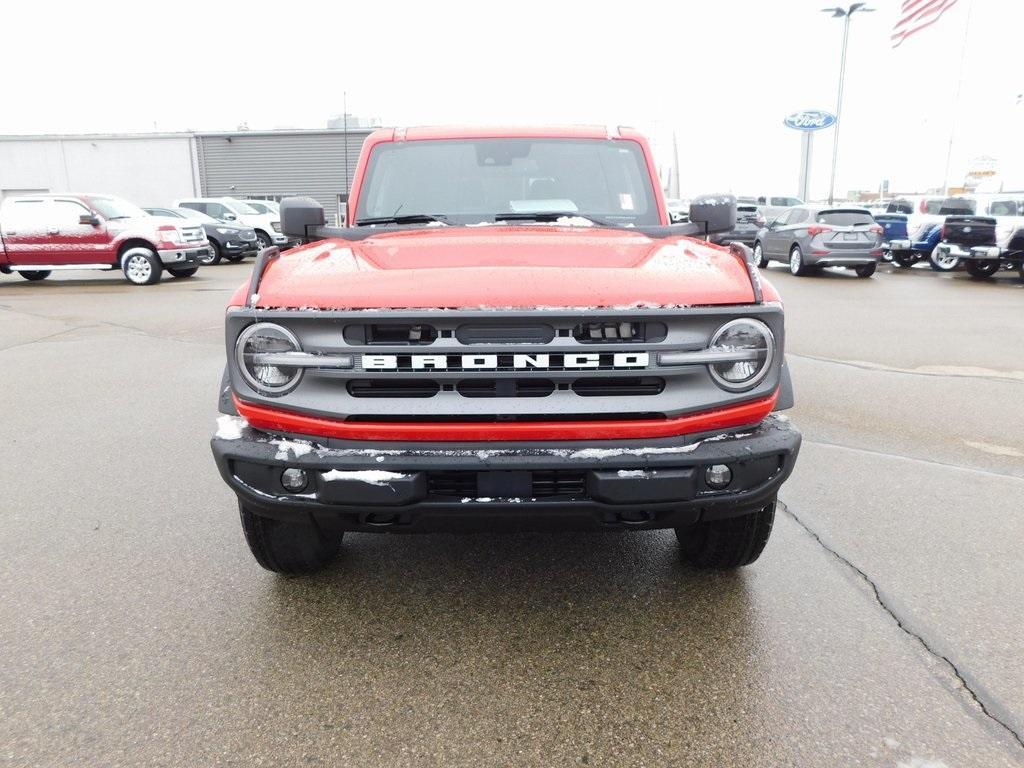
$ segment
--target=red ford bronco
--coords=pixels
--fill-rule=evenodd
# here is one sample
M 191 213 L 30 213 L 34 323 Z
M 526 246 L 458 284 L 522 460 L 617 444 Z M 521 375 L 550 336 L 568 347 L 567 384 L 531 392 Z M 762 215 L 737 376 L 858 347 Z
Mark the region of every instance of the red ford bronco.
M 227 365 L 220 393 L 221 420 L 211 444 L 220 473 L 238 497 L 243 531 L 255 558 L 264 568 L 288 574 L 321 569 L 337 555 L 344 532 L 416 532 L 461 529 L 675 529 L 684 559 L 701 568 L 735 568 L 755 561 L 771 533 L 778 489 L 793 469 L 801 437 L 777 411 L 792 406 L 791 384 L 784 358 L 783 306 L 742 245 L 714 246 L 705 239 L 735 226 L 736 201 L 726 194 L 695 199 L 687 223 L 671 226 L 648 143 L 633 130 L 580 128 L 493 129 L 377 130 L 364 144 L 347 205 L 346 227 L 326 228 L 324 210 L 310 198 L 287 198 L 280 207 L 283 231 L 307 243 L 283 255 L 274 246 L 260 252 L 251 279 L 230 301 L 226 317 Z

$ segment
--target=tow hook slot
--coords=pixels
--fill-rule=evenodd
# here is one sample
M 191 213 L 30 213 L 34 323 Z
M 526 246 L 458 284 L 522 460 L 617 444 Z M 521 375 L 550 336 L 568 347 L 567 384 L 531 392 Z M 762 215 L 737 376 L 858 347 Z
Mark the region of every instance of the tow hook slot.
M 644 510 L 638 511 L 634 510 L 624 511 L 611 513 L 606 519 L 608 523 L 636 526 L 642 525 L 653 522 L 655 518 L 654 512 Z
M 400 515 L 396 512 L 385 512 L 372 512 L 366 513 L 360 516 L 360 522 L 365 525 L 370 526 L 383 528 L 395 525 L 400 522 Z

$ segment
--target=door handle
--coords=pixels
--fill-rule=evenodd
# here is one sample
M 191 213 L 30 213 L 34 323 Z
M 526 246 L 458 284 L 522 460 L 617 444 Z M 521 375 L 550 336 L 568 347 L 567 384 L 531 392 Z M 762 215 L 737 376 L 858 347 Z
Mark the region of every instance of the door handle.
M 56 235 L 59 234 L 60 229 L 50 229 L 52 230 L 48 230 L 48 234 L 52 235 Z

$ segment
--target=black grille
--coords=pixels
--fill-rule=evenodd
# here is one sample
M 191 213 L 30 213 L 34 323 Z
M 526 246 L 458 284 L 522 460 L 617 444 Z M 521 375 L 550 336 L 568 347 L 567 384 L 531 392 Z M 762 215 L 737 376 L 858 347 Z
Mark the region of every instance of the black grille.
M 532 479 L 532 486 L 533 496 L 537 498 L 557 496 L 581 496 L 585 494 L 586 488 L 586 473 L 580 471 L 558 470 L 534 471 Z
M 427 324 L 399 323 L 376 323 L 370 324 L 349 325 L 344 330 L 343 334 L 347 343 L 355 345 L 425 345 L 433 343 L 439 337 L 436 328 Z
M 531 473 L 530 485 L 532 498 L 571 497 L 582 497 L 586 495 L 586 472 L 571 470 L 538 470 Z M 478 498 L 478 472 L 470 470 L 440 470 L 427 472 L 427 486 L 429 495 L 439 497 Z
M 658 342 L 664 340 L 667 334 L 667 328 L 664 323 L 641 321 L 603 321 L 582 323 L 575 326 L 572 331 L 573 338 L 578 342 L 587 344 L 600 343 L 641 342 Z
M 580 379 L 573 382 L 572 389 L 578 395 L 586 397 L 629 396 L 643 396 L 660 394 L 664 390 L 665 384 L 664 379 L 657 377 L 642 377 L 620 378 L 607 378 Z
M 456 390 L 465 397 L 477 398 L 496 397 L 544 397 L 553 393 L 556 385 L 551 380 L 541 379 L 520 379 L 506 378 L 504 379 L 473 379 L 460 381 L 456 386 Z
M 436 395 L 440 390 L 439 382 L 427 380 L 407 380 L 395 379 L 393 380 L 352 380 L 347 383 L 347 390 L 352 397 L 365 398 L 427 398 Z
M 547 344 L 555 338 L 555 329 L 549 324 L 532 324 L 470 325 L 460 325 L 454 333 L 459 342 L 466 345 L 489 344 Z

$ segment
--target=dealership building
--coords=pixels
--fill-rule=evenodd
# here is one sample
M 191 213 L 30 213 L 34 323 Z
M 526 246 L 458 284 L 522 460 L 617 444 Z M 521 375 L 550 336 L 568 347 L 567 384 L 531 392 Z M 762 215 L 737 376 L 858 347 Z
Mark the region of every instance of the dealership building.
M 348 191 L 362 144 L 370 129 L 345 129 L 125 134 L 0 136 L 0 199 L 9 195 L 52 192 L 86 192 L 114 194 L 145 207 L 165 207 L 180 198 L 222 196 L 276 199 L 293 195 L 311 196 L 323 205 L 330 222 L 336 223 L 342 208 L 341 199 Z

